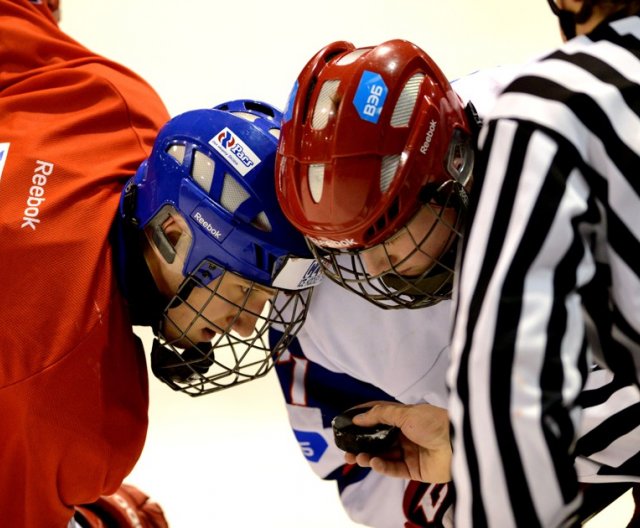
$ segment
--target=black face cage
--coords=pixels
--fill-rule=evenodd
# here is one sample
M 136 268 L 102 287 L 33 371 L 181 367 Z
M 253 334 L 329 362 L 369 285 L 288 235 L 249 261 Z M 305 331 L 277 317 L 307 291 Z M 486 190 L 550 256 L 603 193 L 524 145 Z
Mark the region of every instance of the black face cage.
M 411 239 L 414 248 L 399 261 L 393 262 L 384 243 L 380 244 L 386 255 L 389 268 L 385 272 L 375 275 L 368 273 L 361 254 L 368 249 L 344 249 L 322 248 L 308 242 L 310 248 L 328 278 L 379 307 L 385 309 L 416 309 L 432 306 L 443 300 L 450 299 L 453 283 L 457 246 L 464 220 L 467 202 L 467 196 L 463 187 L 455 181 L 448 181 L 436 189 L 428 189 L 423 199 L 423 205 L 437 220 L 421 239 L 416 239 L 407 229 L 403 228 Z M 448 227 L 449 235 L 445 252 L 440 256 L 431 254 L 423 247 L 438 225 Z M 425 255 L 435 263 L 419 275 L 409 277 L 401 275 L 398 271 L 406 261 L 419 254 Z M 455 223 L 452 224 L 443 218 L 445 210 L 454 206 L 457 212 Z M 430 202 L 441 206 L 436 210 L 431 206 Z
M 245 306 L 256 284 L 252 282 L 240 304 L 232 302 L 217 291 L 227 270 L 223 272 L 220 280 L 214 281 L 212 288 L 203 284 L 193 275 L 187 277 L 163 313 L 164 323 L 178 329 L 177 323 L 168 314 L 169 309 L 184 303 L 193 311 L 193 318 L 188 328 L 179 328 L 180 336 L 170 342 L 158 331 L 151 353 L 151 364 L 154 375 L 173 389 L 196 397 L 232 387 L 264 376 L 274 366 L 275 362 L 286 349 L 305 321 L 313 288 L 296 291 L 275 290 L 276 296 L 268 301 L 260 315 Z M 220 328 L 201 313 L 216 296 L 238 309 L 225 328 Z M 187 338 L 187 333 L 200 317 L 216 330 L 216 337 L 210 342 L 197 343 Z M 249 337 L 242 337 L 231 329 L 243 312 L 258 318 L 254 331 Z M 187 298 L 195 286 L 208 289 L 209 298 L 200 310 L 189 304 Z M 277 342 L 270 344 L 268 338 L 270 327 L 282 333 Z M 185 348 L 184 340 L 190 345 Z M 183 344 L 179 347 L 175 344 L 179 342 Z

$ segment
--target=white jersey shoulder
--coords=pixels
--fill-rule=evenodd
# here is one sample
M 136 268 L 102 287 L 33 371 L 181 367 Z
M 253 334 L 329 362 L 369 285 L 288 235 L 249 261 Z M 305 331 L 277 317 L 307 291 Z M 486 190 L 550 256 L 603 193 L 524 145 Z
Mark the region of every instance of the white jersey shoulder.
M 331 371 L 347 374 L 357 379 L 374 385 L 400 401 L 411 403 L 426 401 L 443 407 L 446 403 L 445 371 L 448 363 L 448 346 L 451 318 L 451 304 L 448 300 L 429 308 L 414 310 L 383 310 L 327 279 L 316 286 L 306 321 L 297 337 L 306 357 Z
M 497 98 L 507 85 L 519 74 L 522 69 L 522 65 L 500 66 L 484 70 L 477 71 L 452 81 L 451 83 L 452 87 L 465 104 L 470 101 L 473 103 L 480 117 L 485 117 L 491 110 Z

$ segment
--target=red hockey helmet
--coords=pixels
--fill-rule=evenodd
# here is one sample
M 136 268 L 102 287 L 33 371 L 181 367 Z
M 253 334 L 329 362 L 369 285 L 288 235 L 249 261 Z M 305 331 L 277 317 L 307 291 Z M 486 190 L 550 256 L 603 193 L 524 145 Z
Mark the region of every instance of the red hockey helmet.
M 446 265 L 446 279 L 430 281 L 424 293 L 420 291 L 429 270 L 412 282 L 388 281 L 382 290 L 371 284 L 365 267 L 357 257 L 359 252 L 385 242 L 407 225 L 423 207 L 434 202 L 451 211 L 462 208 L 471 179 L 473 156 L 470 125 L 463 104 L 440 69 L 427 53 L 412 43 L 402 40 L 392 40 L 373 47 L 357 48 L 347 42 L 335 42 L 322 49 L 308 62 L 296 81 L 285 114 L 276 165 L 278 199 L 285 215 L 310 241 L 319 260 L 331 279 L 384 307 L 416 307 L 432 304 L 449 296 L 453 265 Z M 446 247 L 452 247 L 460 226 L 459 214 L 449 215 L 446 223 L 435 210 L 435 215 L 451 234 Z M 336 253 L 349 253 L 353 260 L 345 265 L 338 264 Z M 415 245 L 419 252 L 426 237 Z M 368 294 L 362 286 L 363 281 L 369 283 Z M 396 269 L 391 269 L 396 276 L 402 274 Z
M 278 154 L 277 171 L 279 200 L 285 214 L 293 224 L 317 245 L 327 247 L 369 247 L 390 237 L 416 213 L 421 204 L 419 198 L 425 186 L 469 177 L 452 164 L 450 146 L 461 131 L 468 138 L 470 132 L 463 105 L 440 69 L 426 52 L 408 41 L 392 40 L 377 46 L 357 49 L 349 42 L 335 42 L 324 48 L 311 59 L 298 77 L 286 111 Z

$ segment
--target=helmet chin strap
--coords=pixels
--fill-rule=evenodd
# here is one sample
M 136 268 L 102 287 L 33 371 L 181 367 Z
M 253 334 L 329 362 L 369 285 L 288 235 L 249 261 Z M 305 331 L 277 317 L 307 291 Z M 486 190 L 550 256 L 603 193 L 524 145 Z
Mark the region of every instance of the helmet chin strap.
M 180 390 L 175 382 L 185 382 L 194 374 L 205 374 L 215 360 L 211 342 L 203 342 L 195 344 L 191 347 L 187 348 L 181 353 L 163 345 L 158 337 L 161 333 L 162 319 L 153 328 L 155 336 L 153 341 L 151 355 L 151 367 L 155 376 L 169 385 L 176 390 Z M 187 277 L 183 282 L 174 297 L 169 303 L 166 310 L 178 307 L 187 299 L 192 291 L 197 285 L 197 281 L 191 277 Z
M 558 17 L 560 26 L 563 33 L 568 40 L 569 40 L 576 36 L 576 25 L 575 16 L 573 12 L 567 10 L 561 9 L 556 5 L 555 0 L 548 0 L 549 5 L 553 13 Z

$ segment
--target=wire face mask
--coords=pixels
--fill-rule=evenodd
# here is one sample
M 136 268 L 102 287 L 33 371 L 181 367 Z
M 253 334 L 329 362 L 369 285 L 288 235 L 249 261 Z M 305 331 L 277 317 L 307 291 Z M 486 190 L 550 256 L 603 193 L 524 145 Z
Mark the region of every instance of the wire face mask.
M 240 384 L 264 376 L 273 366 L 278 357 L 284 352 L 303 324 L 308 310 L 312 289 L 290 290 L 266 287 L 247 280 L 224 269 L 210 284 L 205 285 L 195 273 L 186 278 L 167 307 L 151 353 L 151 363 L 154 374 L 173 389 L 195 396 L 206 394 Z M 271 327 L 283 333 L 277 343 L 269 345 L 268 332 Z M 203 262 L 199 268 L 216 266 L 210 262 Z
M 331 280 L 382 308 L 388 309 L 403 308 L 424 308 L 450 298 L 453 281 L 456 246 L 463 220 L 463 209 L 459 205 L 461 200 L 466 201 L 466 194 L 460 184 L 450 181 L 438 187 L 425 188 L 423 198 L 425 202 L 411 220 L 390 238 L 383 242 L 369 248 L 342 249 L 318 246 L 310 241 L 309 245 L 327 277 Z
M 455 131 L 445 157 L 445 166 L 449 178 L 441 183 L 429 183 L 422 188 L 417 197 L 417 202 L 422 204 L 412 218 L 388 239 L 371 247 L 347 249 L 330 247 L 331 241 L 307 238 L 310 249 L 322 267 L 324 274 L 331 280 L 384 309 L 408 308 L 413 309 L 428 307 L 450 298 L 454 279 L 457 244 L 460 237 L 468 204 L 467 188 L 471 182 L 474 159 L 474 152 L 467 138 Z

